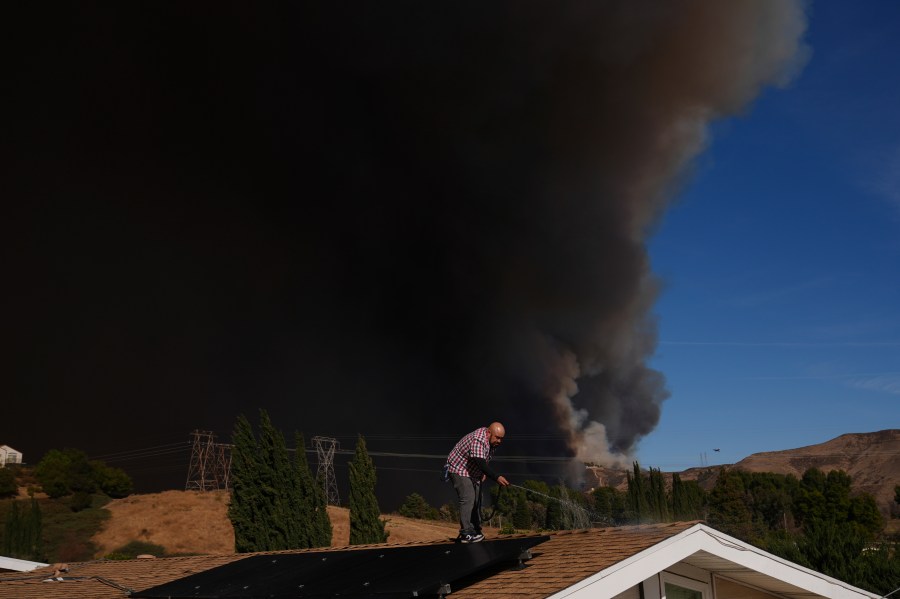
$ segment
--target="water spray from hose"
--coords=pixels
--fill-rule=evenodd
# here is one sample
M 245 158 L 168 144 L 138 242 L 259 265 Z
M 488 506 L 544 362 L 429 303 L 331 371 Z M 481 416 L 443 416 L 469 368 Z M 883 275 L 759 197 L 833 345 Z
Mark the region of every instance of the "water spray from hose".
M 563 509 L 563 521 L 571 525 L 566 528 L 577 529 L 587 529 L 592 527 L 592 522 L 605 523 L 605 519 L 594 512 L 569 500 L 564 499 L 545 494 L 538 491 L 514 484 L 510 484 L 510 486 L 545 498 L 559 503 Z

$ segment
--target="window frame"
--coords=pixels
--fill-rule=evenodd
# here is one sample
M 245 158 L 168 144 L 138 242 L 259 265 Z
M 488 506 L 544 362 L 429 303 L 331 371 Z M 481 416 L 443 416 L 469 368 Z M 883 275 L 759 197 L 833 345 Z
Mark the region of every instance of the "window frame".
M 667 571 L 660 572 L 660 599 L 667 599 L 666 592 L 666 583 L 689 590 L 696 591 L 701 593 L 701 599 L 713 599 L 709 582 L 705 582 L 675 574 Z

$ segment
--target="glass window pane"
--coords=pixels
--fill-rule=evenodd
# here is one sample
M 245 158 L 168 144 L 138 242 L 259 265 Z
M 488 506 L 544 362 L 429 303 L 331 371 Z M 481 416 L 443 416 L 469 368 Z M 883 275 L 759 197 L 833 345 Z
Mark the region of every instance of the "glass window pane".
M 702 593 L 701 591 L 684 588 L 667 582 L 665 585 L 665 591 L 666 599 L 702 599 Z

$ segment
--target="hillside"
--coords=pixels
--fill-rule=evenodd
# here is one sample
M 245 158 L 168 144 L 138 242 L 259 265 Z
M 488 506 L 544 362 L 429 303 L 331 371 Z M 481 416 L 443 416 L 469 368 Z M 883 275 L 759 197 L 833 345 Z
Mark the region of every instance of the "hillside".
M 900 483 L 900 428 L 868 433 L 852 433 L 843 435 L 823 443 L 793 449 L 753 454 L 734 464 L 692 468 L 679 473 L 683 480 L 697 480 L 706 491 L 712 488 L 722 468 L 731 467 L 754 472 L 772 472 L 780 474 L 791 474 L 799 478 L 809 468 L 815 467 L 826 472 L 837 469 L 844 470 L 853 478 L 853 490 L 872 494 L 885 517 L 897 511 L 894 501 L 894 486 Z M 627 488 L 626 471 L 599 467 L 588 467 L 587 487 L 605 485 L 623 489 Z M 642 464 L 644 468 L 654 464 Z
M 98 547 L 97 557 L 103 556 L 133 540 L 145 541 L 165 547 L 168 553 L 232 553 L 234 549 L 234 534 L 226 513 L 228 501 L 228 492 L 165 491 L 153 494 L 135 495 L 112 501 L 104 507 L 112 514 L 102 529 L 92 540 Z M 388 543 L 404 543 L 414 541 L 442 540 L 457 535 L 457 525 L 446 522 L 418 520 L 391 514 L 383 517 L 387 520 L 386 529 L 390 534 Z M 349 545 L 349 509 L 329 506 L 328 511 L 333 527 L 332 547 Z
M 887 515 L 894 504 L 894 486 L 900 483 L 900 429 L 890 429 L 871 433 L 845 434 L 824 443 L 794 449 L 754 454 L 736 463 L 733 467 L 752 472 L 773 472 L 800 477 L 808 469 L 814 467 L 824 471 L 843 470 L 851 476 L 854 490 L 872 494 L 882 511 Z

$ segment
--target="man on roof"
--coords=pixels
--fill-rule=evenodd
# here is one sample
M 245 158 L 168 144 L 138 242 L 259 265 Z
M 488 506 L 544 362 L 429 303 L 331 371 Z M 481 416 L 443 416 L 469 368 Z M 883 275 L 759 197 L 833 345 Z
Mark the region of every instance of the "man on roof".
M 458 500 L 460 531 L 457 540 L 462 543 L 475 543 L 484 539 L 481 527 L 481 520 L 480 516 L 482 483 L 489 477 L 503 487 L 510 484 L 505 477 L 495 472 L 488 464 L 492 457 L 494 451 L 501 443 L 505 435 L 504 426 L 498 422 L 492 422 L 489 426 L 479 428 L 463 437 L 454 447 L 449 454 L 445 468 L 449 474 L 449 479 L 453 484 Z

